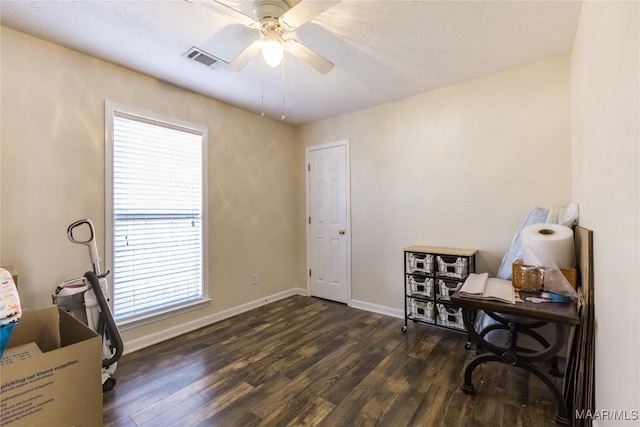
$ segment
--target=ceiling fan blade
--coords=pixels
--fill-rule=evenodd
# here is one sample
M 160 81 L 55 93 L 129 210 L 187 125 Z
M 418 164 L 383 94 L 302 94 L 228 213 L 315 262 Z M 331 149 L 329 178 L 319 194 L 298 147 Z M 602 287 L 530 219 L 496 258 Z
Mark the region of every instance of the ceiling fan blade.
M 341 0 L 302 0 L 297 5 L 290 9 L 279 18 L 280 25 L 287 31 L 293 30 L 310 20 L 317 15 L 341 2 Z
M 195 5 L 202 6 L 214 12 L 219 13 L 221 12 L 235 19 L 240 23 L 251 28 L 260 28 L 260 25 L 258 21 L 242 12 L 235 9 L 224 3 L 217 0 L 184 0 Z
M 225 70 L 232 71 L 238 71 L 242 69 L 250 60 L 260 53 L 262 46 L 262 42 L 259 38 L 253 42 L 246 48 L 242 51 L 231 61 L 225 66 Z
M 283 45 L 286 50 L 294 56 L 310 65 L 322 74 L 325 74 L 331 70 L 334 66 L 334 64 L 314 51 L 295 39 L 291 38 L 289 39 L 283 40 Z

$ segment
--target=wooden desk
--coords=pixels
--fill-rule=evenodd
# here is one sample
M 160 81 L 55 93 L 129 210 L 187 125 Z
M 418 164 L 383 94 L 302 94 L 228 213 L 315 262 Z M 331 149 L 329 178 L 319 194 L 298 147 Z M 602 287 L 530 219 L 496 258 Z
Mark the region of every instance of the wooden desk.
M 524 300 L 531 295 L 521 291 L 521 298 L 526 302 L 513 304 L 463 297 L 457 292 L 450 297 L 452 302 L 462 307 L 464 324 L 471 338 L 483 349 L 489 351 L 479 355 L 471 361 L 465 370 L 463 391 L 468 394 L 475 394 L 472 378 L 473 370 L 481 364 L 492 361 L 522 368 L 535 375 L 543 381 L 554 395 L 558 408 L 556 423 L 564 425 L 571 425 L 571 419 L 568 414 L 566 401 L 561 391 L 548 374 L 540 370 L 534 363 L 553 359 L 566 342 L 565 326 L 576 326 L 580 322 L 575 303 L 534 303 Z M 522 348 L 517 345 L 518 334 L 526 334 L 542 344 L 543 350 L 535 351 Z M 549 323 L 554 324 L 556 328 L 555 341 L 551 344 L 533 329 L 541 327 Z M 478 331 L 475 326 L 475 316 L 478 311 L 482 311 L 497 322 Z M 507 331 L 507 338 L 502 346 L 486 339 L 489 333 L 498 330 Z

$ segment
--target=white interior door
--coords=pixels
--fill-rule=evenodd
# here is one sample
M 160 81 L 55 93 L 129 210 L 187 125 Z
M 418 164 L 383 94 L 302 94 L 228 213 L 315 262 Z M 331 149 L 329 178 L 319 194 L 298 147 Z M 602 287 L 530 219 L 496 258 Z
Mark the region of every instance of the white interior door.
M 308 230 L 307 249 L 309 270 L 308 285 L 310 295 L 345 303 L 350 302 L 350 246 L 348 156 L 348 141 L 339 142 L 307 148 L 306 154 L 307 164 L 307 182 Z

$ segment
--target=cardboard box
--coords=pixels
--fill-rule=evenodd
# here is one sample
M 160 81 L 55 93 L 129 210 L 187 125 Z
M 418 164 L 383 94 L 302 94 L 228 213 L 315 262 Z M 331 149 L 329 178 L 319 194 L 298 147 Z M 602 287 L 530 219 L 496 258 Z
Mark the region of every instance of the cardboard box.
M 4 427 L 35 426 L 60 426 L 93 427 L 102 425 L 101 337 L 85 325 L 56 306 L 45 309 L 25 312 L 15 327 L 0 365 L 0 424 Z

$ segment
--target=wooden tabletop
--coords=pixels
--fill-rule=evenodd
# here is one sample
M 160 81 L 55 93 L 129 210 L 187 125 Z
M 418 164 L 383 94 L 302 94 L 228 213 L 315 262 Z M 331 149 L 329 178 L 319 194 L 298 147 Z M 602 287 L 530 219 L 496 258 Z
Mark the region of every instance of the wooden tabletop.
M 455 292 L 450 298 L 451 302 L 464 308 L 470 308 L 487 311 L 524 317 L 529 319 L 574 326 L 580 323 L 579 317 L 577 313 L 577 305 L 573 302 L 561 303 L 557 302 L 535 303 L 525 300 L 529 296 L 539 296 L 534 293 L 520 292 L 520 296 L 524 302 L 520 303 L 510 304 L 496 301 L 484 300 L 460 296 L 459 292 Z
M 439 255 L 471 256 L 473 256 L 477 251 L 476 249 L 458 248 L 442 247 L 430 246 L 418 245 L 414 245 L 403 248 L 405 252 L 414 252 L 427 253 Z

